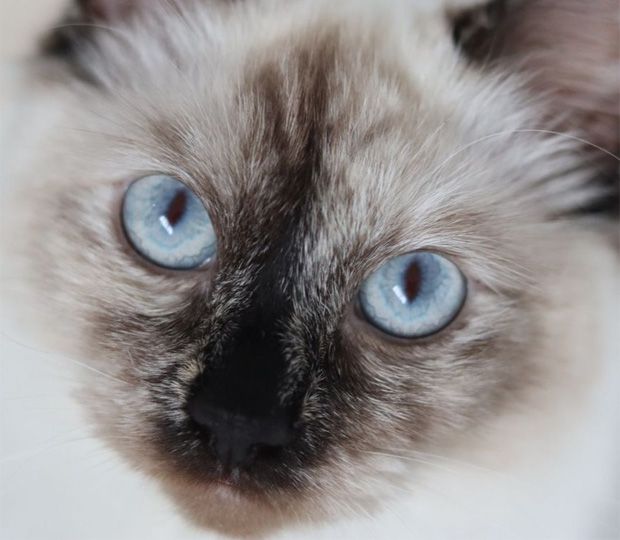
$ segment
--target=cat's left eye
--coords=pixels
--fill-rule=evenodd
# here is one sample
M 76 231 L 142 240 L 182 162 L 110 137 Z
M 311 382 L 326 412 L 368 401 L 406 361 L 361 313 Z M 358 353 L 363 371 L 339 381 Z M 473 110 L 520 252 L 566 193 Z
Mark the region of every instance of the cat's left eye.
M 122 222 L 126 236 L 136 251 L 154 264 L 166 268 L 184 270 L 198 267 L 213 258 L 216 252 L 216 238 L 214 228 L 208 212 L 195 194 L 180 181 L 165 175 L 150 175 L 134 181 L 128 188 L 124 196 L 122 207 Z
M 410 339 L 425 337 L 440 331 L 452 322 L 463 306 L 466 296 L 466 281 L 458 267 L 447 258 L 431 251 L 416 251 L 389 260 L 366 279 L 361 288 L 359 295 L 359 304 L 366 319 L 381 331 L 395 337 Z

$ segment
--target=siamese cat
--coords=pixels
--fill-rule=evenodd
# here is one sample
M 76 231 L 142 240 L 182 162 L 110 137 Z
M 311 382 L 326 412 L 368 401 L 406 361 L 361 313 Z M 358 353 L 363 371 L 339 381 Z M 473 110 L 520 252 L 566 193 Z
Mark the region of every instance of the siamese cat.
M 619 81 L 617 7 L 610 1 L 531 0 L 483 3 L 470 1 L 176 0 L 80 0 L 48 36 L 31 68 L 29 93 L 44 101 L 46 114 L 31 124 L 28 158 L 12 168 L 11 222 L 20 232 L 13 252 L 24 261 L 37 312 L 64 349 L 87 366 L 79 399 L 98 435 L 136 468 L 157 479 L 188 521 L 218 535 L 362 537 L 371 522 L 389 538 L 611 538 L 617 500 L 618 360 L 612 338 L 618 310 L 616 227 Z

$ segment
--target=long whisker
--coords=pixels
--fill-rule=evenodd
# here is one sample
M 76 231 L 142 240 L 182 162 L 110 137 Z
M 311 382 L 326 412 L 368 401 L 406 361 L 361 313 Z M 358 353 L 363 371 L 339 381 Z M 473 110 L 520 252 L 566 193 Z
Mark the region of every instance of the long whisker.
M 74 358 L 64 355 L 58 354 L 52 351 L 48 351 L 38 348 L 30 346 L 8 335 L 4 332 L 0 330 L 0 336 L 10 342 L 22 348 L 36 352 L 45 355 L 45 356 L 56 357 L 58 361 L 67 361 L 79 366 L 113 381 L 127 384 L 127 381 L 114 375 L 107 373 Z
M 417 450 L 410 450 L 396 449 L 394 453 L 388 452 L 365 451 L 368 454 L 415 462 L 422 464 L 431 466 L 449 472 L 457 472 L 457 467 L 464 467 L 468 469 L 498 476 L 510 480 L 516 484 L 525 485 L 522 481 L 502 471 L 479 465 L 469 462 L 455 459 L 445 456 Z
M 432 177 L 441 171 L 447 163 L 468 149 L 476 145 L 491 139 L 498 137 L 509 135 L 529 133 L 537 133 L 553 135 L 581 143 L 596 149 L 620 162 L 620 157 L 612 152 L 598 145 L 578 136 L 567 133 L 546 129 L 523 128 L 521 129 L 506 130 L 486 135 L 468 143 L 460 147 L 446 158 L 434 169 L 430 175 Z
M 592 142 L 575 135 L 569 133 L 561 132 L 553 130 L 545 129 L 519 129 L 513 131 L 516 133 L 537 133 L 550 134 L 558 136 L 578 142 L 600 151 L 605 154 L 611 157 L 617 161 L 620 161 L 620 156 Z

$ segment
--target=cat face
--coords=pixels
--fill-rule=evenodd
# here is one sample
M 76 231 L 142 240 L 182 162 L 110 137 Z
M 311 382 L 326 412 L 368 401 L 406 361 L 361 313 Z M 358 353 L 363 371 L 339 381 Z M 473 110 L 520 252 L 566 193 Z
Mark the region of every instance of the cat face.
M 516 86 L 509 78 L 484 73 L 462 61 L 451 44 L 449 28 L 438 12 L 391 7 L 305 5 L 301 2 L 288 5 L 196 5 L 136 12 L 128 21 L 78 39 L 72 78 L 56 87 L 60 126 L 41 162 L 40 201 L 31 225 L 42 287 L 77 338 L 81 355 L 102 373 L 84 384 L 83 397 L 100 432 L 134 464 L 162 479 L 168 490 L 194 515 L 234 521 L 239 508 L 253 505 L 258 515 L 284 515 L 304 506 L 318 511 L 374 503 L 400 481 L 404 466 L 380 458 L 443 444 L 518 400 L 537 373 L 540 297 L 553 263 L 554 219 L 584 197 L 583 177 L 567 142 L 536 133 Z M 440 331 L 414 340 L 391 336 L 369 321 L 360 305 L 360 288 L 385 263 L 412 252 L 430 252 L 454 263 L 465 280 L 466 300 L 453 321 Z M 206 264 L 187 270 L 163 269 L 135 251 L 121 217 L 126 192 L 133 181 L 155 175 L 177 179 L 202 203 L 212 223 L 218 249 Z

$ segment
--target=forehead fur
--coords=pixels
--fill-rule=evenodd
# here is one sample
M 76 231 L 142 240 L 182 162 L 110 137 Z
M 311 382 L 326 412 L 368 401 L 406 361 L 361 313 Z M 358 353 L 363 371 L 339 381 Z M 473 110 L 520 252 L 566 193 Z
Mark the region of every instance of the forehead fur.
M 527 132 L 535 124 L 521 110 L 517 92 L 509 80 L 479 76 L 460 65 L 447 39 L 436 39 L 443 31 L 443 21 L 437 13 L 412 12 L 405 18 L 395 8 L 403 5 L 382 6 L 381 14 L 364 4 L 354 18 L 336 10 L 299 2 L 288 5 L 285 14 L 276 2 L 260 6 L 246 2 L 221 10 L 197 6 L 182 13 L 153 10 L 111 33 L 102 33 L 84 53 L 99 84 L 114 94 L 102 100 L 99 90 L 92 108 L 105 108 L 105 120 L 99 121 L 109 159 L 119 164 L 118 172 L 107 177 L 158 171 L 169 172 L 185 180 L 207 203 L 224 237 L 239 238 L 237 225 L 249 200 L 265 211 L 252 214 L 253 231 L 260 231 L 260 220 L 272 217 L 285 200 L 290 213 L 306 194 L 320 196 L 316 205 L 305 202 L 314 220 L 328 221 L 330 239 L 341 233 L 339 241 L 358 242 L 356 231 L 374 245 L 389 236 L 395 251 L 450 243 L 454 252 L 467 245 L 467 228 L 458 226 L 465 218 L 480 224 L 480 198 L 486 199 L 487 230 L 497 232 L 499 243 L 509 216 L 526 208 L 539 218 L 561 210 L 577 196 L 573 189 L 583 180 L 578 171 L 556 183 L 557 164 L 566 158 L 566 144 Z M 506 155 L 506 147 L 518 144 L 537 146 L 527 157 Z M 494 245 L 481 246 L 488 266 L 493 264 Z M 538 196 L 542 188 L 547 198 Z

